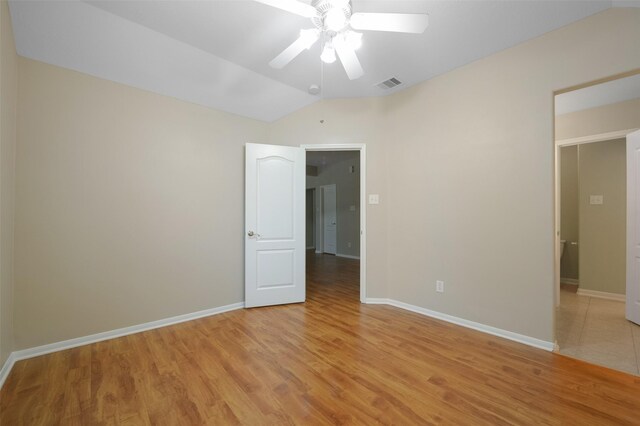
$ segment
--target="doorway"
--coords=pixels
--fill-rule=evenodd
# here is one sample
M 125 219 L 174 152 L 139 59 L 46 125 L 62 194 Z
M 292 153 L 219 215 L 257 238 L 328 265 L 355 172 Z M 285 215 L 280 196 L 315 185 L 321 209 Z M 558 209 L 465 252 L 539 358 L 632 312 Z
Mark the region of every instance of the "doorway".
M 305 275 L 307 238 L 305 226 L 309 217 L 317 223 L 319 202 L 309 202 L 314 208 L 315 214 L 305 217 L 306 161 L 307 152 L 340 152 L 353 151 L 351 156 L 357 162 L 348 166 L 348 175 L 357 178 L 351 188 L 356 194 L 349 199 L 347 207 L 340 200 L 340 194 L 349 194 L 349 185 L 345 181 L 336 185 L 336 225 L 337 231 L 335 259 L 354 260 L 351 264 L 354 268 L 356 278 L 353 296 L 354 303 L 366 303 L 366 213 L 364 206 L 366 168 L 365 145 L 326 145 L 297 147 L 247 143 L 245 150 L 245 308 L 305 302 L 306 298 L 306 279 Z M 314 246 L 321 247 L 322 232 L 315 231 L 313 242 Z M 355 226 L 349 226 L 350 220 L 340 220 L 340 215 L 346 213 L 357 220 Z M 353 229 L 351 234 L 341 234 L 341 222 L 345 229 Z M 320 191 L 310 191 L 316 201 Z M 347 235 L 346 239 L 340 238 L 341 235 Z
M 555 231 L 556 351 L 562 354 L 640 376 L 640 326 L 628 320 L 624 310 L 627 304 L 629 281 L 627 265 L 629 229 L 626 218 L 637 216 L 634 205 L 628 214 L 627 181 L 633 170 L 628 174 L 627 136 L 640 127 L 640 73 L 558 94 L 555 98 Z
M 307 209 L 313 206 L 313 214 L 307 213 L 308 223 L 313 229 L 307 229 L 308 240 L 313 234 L 313 248 L 307 243 L 306 265 L 308 286 L 313 285 L 313 294 L 319 296 L 332 285 L 339 285 L 361 303 L 364 303 L 366 295 L 366 256 L 365 233 L 366 214 L 365 197 L 366 161 L 365 144 L 342 144 L 340 145 L 302 145 L 306 152 L 307 164 L 307 196 L 314 198 L 306 202 Z M 313 297 L 310 291 L 309 297 Z

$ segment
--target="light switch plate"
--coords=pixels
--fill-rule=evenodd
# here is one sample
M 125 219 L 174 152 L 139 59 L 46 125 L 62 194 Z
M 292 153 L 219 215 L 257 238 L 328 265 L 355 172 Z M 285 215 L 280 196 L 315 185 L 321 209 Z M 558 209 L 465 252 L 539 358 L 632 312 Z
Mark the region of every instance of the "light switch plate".
M 379 194 L 370 194 L 369 197 L 369 204 L 379 204 Z
M 590 204 L 593 205 L 602 205 L 603 203 L 603 195 L 590 195 Z

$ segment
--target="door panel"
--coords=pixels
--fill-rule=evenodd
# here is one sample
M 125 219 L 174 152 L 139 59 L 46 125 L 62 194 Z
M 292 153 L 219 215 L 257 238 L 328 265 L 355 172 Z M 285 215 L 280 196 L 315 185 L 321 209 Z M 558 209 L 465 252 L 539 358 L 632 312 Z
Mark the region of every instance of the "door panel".
M 294 161 L 281 157 L 271 156 L 257 159 L 257 216 L 257 227 L 260 231 L 261 238 L 272 240 L 293 240 L 294 232 L 293 228 L 294 204 L 295 200 L 294 193 Z
M 256 144 L 247 144 L 246 146 L 245 217 L 245 307 L 252 307 L 301 302 L 305 301 L 305 260 L 304 256 L 305 244 L 305 154 L 302 148 Z
M 262 250 L 257 253 L 257 283 L 256 288 L 259 290 L 273 288 L 278 288 L 291 287 L 295 285 L 294 278 L 295 272 L 295 250 Z

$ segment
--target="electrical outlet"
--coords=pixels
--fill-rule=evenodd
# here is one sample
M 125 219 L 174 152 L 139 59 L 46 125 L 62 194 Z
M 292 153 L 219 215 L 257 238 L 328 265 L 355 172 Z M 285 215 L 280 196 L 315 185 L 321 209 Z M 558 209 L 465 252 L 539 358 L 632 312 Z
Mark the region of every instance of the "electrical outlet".
M 436 281 L 436 292 L 443 293 L 444 293 L 444 283 L 445 282 L 437 280 L 439 281 Z
M 351 242 L 348 242 L 347 244 L 348 248 L 351 248 Z

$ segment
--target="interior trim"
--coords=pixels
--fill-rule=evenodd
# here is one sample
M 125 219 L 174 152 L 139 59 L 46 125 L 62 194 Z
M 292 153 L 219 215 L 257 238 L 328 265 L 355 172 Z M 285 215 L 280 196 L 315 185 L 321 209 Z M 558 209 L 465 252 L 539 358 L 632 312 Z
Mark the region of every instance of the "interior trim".
M 15 353 L 11 353 L 0 370 L 0 389 L 2 389 L 2 387 L 5 381 L 13 367 L 16 361 L 14 354 Z
M 634 132 L 638 130 L 637 128 L 635 129 L 628 129 L 599 134 L 560 140 L 556 140 L 556 146 L 561 147 L 570 146 L 588 143 L 601 142 L 611 140 L 626 138 L 627 135 Z
M 428 309 L 392 299 L 376 298 L 369 298 L 365 303 L 372 304 L 385 304 L 437 319 L 468 328 L 488 334 L 525 344 L 542 350 L 550 351 L 554 351 L 554 342 L 550 342 L 531 337 L 468 320 Z
M 240 302 L 232 304 L 168 318 L 113 330 L 58 342 L 12 352 L 0 371 L 0 390 L 15 363 L 15 362 L 55 352 L 69 349 L 111 339 L 168 326 L 201 318 L 241 309 L 245 307 L 245 302 Z
M 626 296 L 623 294 L 614 293 L 598 291 L 579 288 L 576 293 L 580 296 L 585 296 L 592 297 L 609 300 L 624 302 L 626 301 Z

